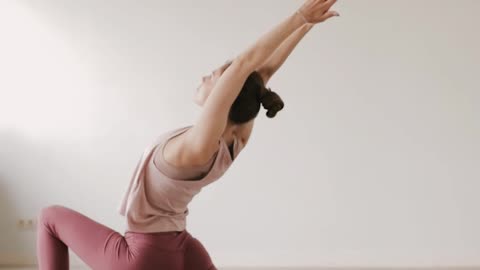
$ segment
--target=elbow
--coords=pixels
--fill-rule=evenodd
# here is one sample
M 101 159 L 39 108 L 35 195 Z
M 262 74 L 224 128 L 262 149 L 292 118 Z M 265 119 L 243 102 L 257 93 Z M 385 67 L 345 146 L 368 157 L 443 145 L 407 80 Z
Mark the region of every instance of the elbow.
M 254 60 L 255 59 L 252 55 L 246 54 L 241 54 L 233 59 L 231 64 L 231 68 L 237 69 L 237 73 L 242 73 L 249 74 L 256 70 L 256 64 Z
M 238 65 L 243 67 L 248 65 L 248 64 L 252 62 L 252 58 L 250 54 L 244 53 L 239 55 L 234 59 L 232 64 L 234 63 L 238 64 Z
M 238 60 L 242 62 L 244 66 L 248 66 L 252 71 L 256 70 L 271 56 L 273 48 L 263 47 L 259 46 L 255 46 L 246 51 L 242 54 L 237 57 Z
M 243 67 L 247 68 L 252 72 L 258 69 L 263 62 L 263 53 L 260 51 L 256 50 L 252 50 L 244 53 L 238 56 L 237 56 L 235 60 Z

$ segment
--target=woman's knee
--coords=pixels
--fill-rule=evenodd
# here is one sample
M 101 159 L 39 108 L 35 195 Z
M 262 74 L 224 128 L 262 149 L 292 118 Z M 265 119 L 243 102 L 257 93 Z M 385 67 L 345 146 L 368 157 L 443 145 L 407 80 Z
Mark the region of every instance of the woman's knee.
M 38 218 L 38 224 L 47 224 L 54 219 L 57 214 L 58 216 L 58 212 L 64 210 L 65 208 L 64 206 L 58 205 L 51 205 L 41 209 L 39 214 L 37 218 Z

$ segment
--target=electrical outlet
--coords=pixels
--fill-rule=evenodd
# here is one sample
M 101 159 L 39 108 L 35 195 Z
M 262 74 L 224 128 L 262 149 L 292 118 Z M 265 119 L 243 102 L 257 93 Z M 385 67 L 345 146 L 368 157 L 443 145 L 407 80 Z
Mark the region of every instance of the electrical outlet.
M 35 219 L 28 219 L 26 222 L 26 226 L 24 227 L 28 230 L 35 230 L 36 224 L 36 223 Z
M 16 225 L 18 230 L 25 231 L 32 231 L 36 229 L 36 219 L 34 218 L 30 219 L 18 219 Z
M 19 219 L 18 221 L 17 219 L 17 228 L 19 229 L 23 229 L 25 224 L 25 221 L 23 219 Z

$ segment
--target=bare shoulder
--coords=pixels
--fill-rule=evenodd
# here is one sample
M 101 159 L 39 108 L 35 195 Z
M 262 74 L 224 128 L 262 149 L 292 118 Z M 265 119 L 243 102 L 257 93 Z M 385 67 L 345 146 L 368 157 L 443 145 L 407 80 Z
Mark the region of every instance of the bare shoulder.
M 181 167 L 200 166 L 206 163 L 211 158 L 207 155 L 198 155 L 196 151 L 192 151 L 191 148 L 187 144 L 186 139 L 188 135 L 189 130 L 186 131 L 170 139 L 165 143 L 163 147 L 163 152 L 159 150 L 154 158 L 156 162 L 160 159 L 162 159 L 167 162 L 167 163 L 176 167 Z
M 189 130 L 186 131 L 168 140 L 163 147 L 163 151 L 158 151 L 154 158 L 156 163 L 162 159 L 172 166 L 179 167 L 200 166 L 207 163 L 212 157 L 215 152 L 219 150 L 220 145 L 220 141 L 208 151 L 201 152 L 194 149 L 194 146 L 189 144 Z M 237 134 L 241 144 L 241 148 L 245 147 L 249 140 L 250 139 L 254 124 L 254 119 L 242 125 Z

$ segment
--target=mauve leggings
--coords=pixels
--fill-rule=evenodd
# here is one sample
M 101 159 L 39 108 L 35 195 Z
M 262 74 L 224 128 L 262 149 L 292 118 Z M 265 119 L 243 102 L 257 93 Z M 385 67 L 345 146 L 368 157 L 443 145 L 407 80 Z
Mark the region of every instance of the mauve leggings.
M 53 205 L 42 209 L 38 217 L 37 244 L 37 257 L 40 270 L 69 270 L 69 248 L 93 270 L 208 270 L 217 270 L 204 246 L 186 230 L 178 232 L 137 233 L 126 231 L 125 236 L 69 208 L 57 205 Z

